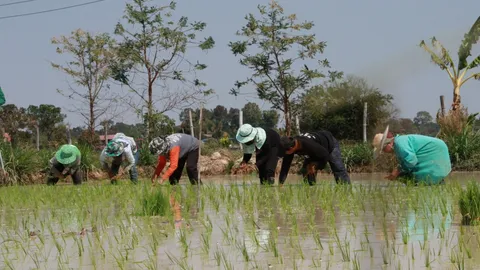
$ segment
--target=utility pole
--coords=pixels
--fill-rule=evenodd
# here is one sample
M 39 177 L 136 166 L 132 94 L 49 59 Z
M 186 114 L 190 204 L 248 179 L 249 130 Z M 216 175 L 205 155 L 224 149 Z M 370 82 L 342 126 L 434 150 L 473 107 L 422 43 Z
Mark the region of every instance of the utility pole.
M 367 141 L 367 102 L 365 102 L 364 105 L 363 122 L 363 142 L 366 143 Z

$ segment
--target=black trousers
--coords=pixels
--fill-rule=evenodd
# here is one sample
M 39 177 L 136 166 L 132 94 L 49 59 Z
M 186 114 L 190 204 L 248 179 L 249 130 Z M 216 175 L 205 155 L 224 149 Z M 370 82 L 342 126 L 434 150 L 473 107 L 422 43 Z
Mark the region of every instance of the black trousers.
M 340 147 L 338 142 L 335 138 L 334 143 L 334 148 L 330 154 L 330 159 L 329 163 L 335 179 L 336 183 L 350 184 L 351 182 L 342 158 L 341 153 Z M 302 168 L 302 172 L 304 181 L 310 185 L 314 185 L 316 182 L 316 175 L 317 171 L 312 175 L 307 174 L 307 168 L 308 164 L 314 163 L 318 169 L 320 167 L 309 159 L 305 159 Z
M 60 163 L 56 163 L 51 167 L 47 180 L 47 185 L 55 185 L 59 180 L 59 179 L 56 175 L 57 171 L 61 173 L 65 169 L 64 165 Z M 82 173 L 80 169 L 78 169 L 69 172 L 63 176 L 65 177 L 69 175 L 72 177 L 73 184 L 76 185 L 80 185 L 82 182 Z
M 258 162 L 256 165 L 258 169 L 259 176 L 261 185 L 265 185 L 263 184 L 273 185 L 275 181 L 275 173 L 277 165 L 279 159 L 276 154 L 269 156 L 267 161 L 262 164 L 259 165 Z
M 182 175 L 185 164 L 187 165 L 187 174 L 192 185 L 195 185 L 199 183 L 198 174 L 198 166 L 197 168 L 199 157 L 199 149 L 187 153 L 184 157 L 183 157 L 179 159 L 177 168 L 169 178 L 169 181 L 171 185 L 177 185 Z

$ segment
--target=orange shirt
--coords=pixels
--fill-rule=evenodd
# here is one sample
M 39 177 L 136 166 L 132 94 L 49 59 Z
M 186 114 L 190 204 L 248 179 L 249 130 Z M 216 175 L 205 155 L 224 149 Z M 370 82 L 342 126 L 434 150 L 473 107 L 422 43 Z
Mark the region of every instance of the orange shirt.
M 169 178 L 178 167 L 178 163 L 180 151 L 180 146 L 176 146 L 171 149 L 169 153 L 170 165 L 166 172 L 163 174 L 162 179 L 164 180 L 168 180 Z M 158 177 L 162 171 L 166 164 L 166 159 L 165 155 L 160 155 L 158 158 L 158 163 L 156 168 L 154 177 Z

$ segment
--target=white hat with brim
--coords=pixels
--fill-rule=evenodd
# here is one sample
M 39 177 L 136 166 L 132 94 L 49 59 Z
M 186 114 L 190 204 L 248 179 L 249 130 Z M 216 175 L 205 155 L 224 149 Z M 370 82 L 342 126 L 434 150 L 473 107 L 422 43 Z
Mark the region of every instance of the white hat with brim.
M 236 140 L 240 143 L 244 144 L 254 140 L 258 132 L 258 130 L 250 125 L 251 124 L 243 124 L 239 129 L 237 132 L 236 136 Z
M 378 158 L 378 157 L 381 153 L 386 143 L 389 130 L 389 126 L 388 124 L 383 134 L 380 133 L 376 134 L 373 140 L 374 152 L 374 159 Z

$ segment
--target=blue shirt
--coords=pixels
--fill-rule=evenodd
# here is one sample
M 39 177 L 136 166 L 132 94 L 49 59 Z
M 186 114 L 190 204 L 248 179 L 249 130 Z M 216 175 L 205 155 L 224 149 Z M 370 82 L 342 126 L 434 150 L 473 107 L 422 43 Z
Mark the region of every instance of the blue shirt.
M 442 140 L 432 137 L 421 135 L 397 135 L 394 140 L 394 149 L 397 159 L 399 162 L 399 168 L 402 174 L 412 175 L 416 182 L 422 182 L 430 184 L 437 184 L 451 172 L 451 163 L 447 145 Z

